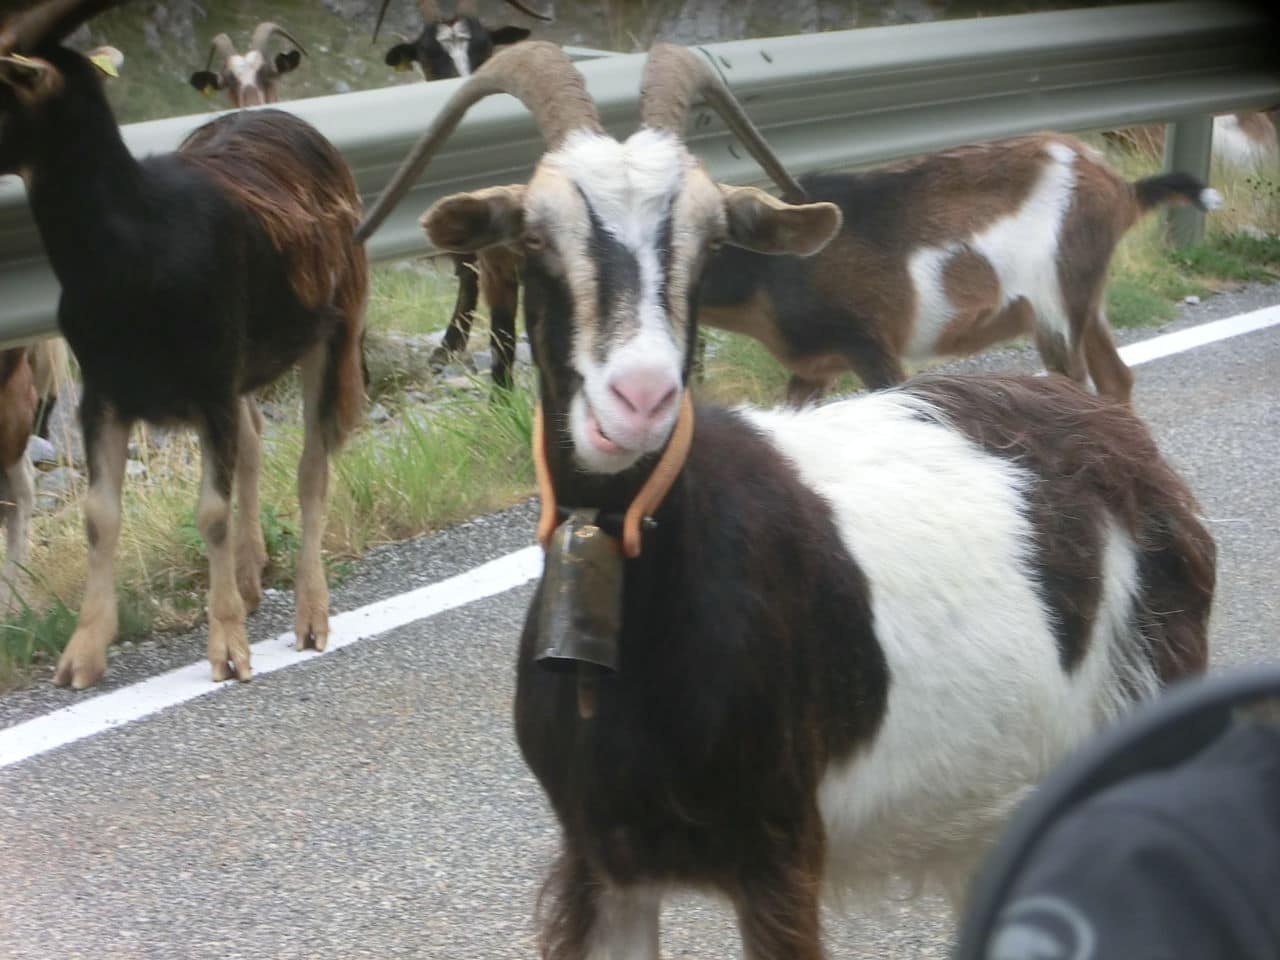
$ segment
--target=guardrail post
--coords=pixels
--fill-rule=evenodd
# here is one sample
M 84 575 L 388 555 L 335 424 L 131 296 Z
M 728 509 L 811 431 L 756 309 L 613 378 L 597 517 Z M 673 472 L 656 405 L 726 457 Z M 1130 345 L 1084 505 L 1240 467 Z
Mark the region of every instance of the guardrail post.
M 1164 171 L 1187 173 L 1208 184 L 1210 170 L 1213 124 L 1211 115 L 1193 115 L 1178 118 L 1167 125 L 1163 158 Z M 1200 242 L 1204 234 L 1204 214 L 1193 206 L 1179 205 L 1169 209 L 1167 237 L 1174 246 L 1182 246 Z

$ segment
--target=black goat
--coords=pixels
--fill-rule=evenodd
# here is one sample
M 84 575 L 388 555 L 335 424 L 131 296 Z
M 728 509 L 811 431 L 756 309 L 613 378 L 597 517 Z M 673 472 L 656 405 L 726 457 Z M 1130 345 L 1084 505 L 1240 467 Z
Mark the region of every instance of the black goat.
M 0 173 L 20 173 L 26 182 L 30 206 L 62 289 L 57 320 L 83 371 L 81 418 L 91 483 L 85 507 L 89 557 L 88 587 L 76 630 L 57 667 L 54 682 L 83 688 L 96 682 L 105 670 L 105 649 L 118 629 L 111 568 L 120 528 L 120 500 L 129 429 L 136 420 L 188 423 L 200 433 L 203 470 L 197 522 L 209 551 L 209 654 L 214 680 L 251 675 L 243 616 L 259 601 L 265 553 L 257 500 L 261 419 L 250 393 L 300 363 L 305 407 L 305 438 L 298 476 L 304 532 L 297 567 L 297 645 L 325 646 L 328 630 L 328 597 L 321 555 L 329 456 L 358 421 L 364 404 L 359 345 L 367 280 L 366 254 L 351 240 L 360 207 L 353 179 L 340 155 L 314 128 L 289 114 L 269 109 L 229 114 L 195 130 L 176 152 L 137 161 L 124 145 L 93 63 L 58 42 L 88 17 L 113 5 L 112 0 L 50 0 L 13 19 L 0 34 Z M 239 490 L 239 513 L 233 553 L 230 505 L 233 483 Z
M 441 346 L 432 354 L 431 363 L 440 365 L 465 352 L 481 290 L 490 309 L 491 373 L 495 385 L 511 387 L 511 367 L 515 351 L 515 327 L 518 298 L 518 257 L 501 247 L 477 253 L 452 257 L 459 291 Z M 469 76 L 492 56 L 497 48 L 528 39 L 529 29 L 509 25 L 491 30 L 479 19 L 473 2 L 460 2 L 453 17 L 444 16 L 435 0 L 420 0 L 419 5 L 425 25 L 415 41 L 397 44 L 388 51 L 384 62 L 398 70 L 408 70 L 416 60 L 427 81 Z M 546 21 L 551 19 L 513 0 L 505 1 L 528 16 Z M 375 27 L 375 40 L 390 0 L 384 0 Z

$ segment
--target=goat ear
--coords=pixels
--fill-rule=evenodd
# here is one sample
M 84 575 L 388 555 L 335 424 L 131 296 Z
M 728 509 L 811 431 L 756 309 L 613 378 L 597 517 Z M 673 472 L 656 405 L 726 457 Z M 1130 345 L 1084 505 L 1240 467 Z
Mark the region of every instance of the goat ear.
M 31 58 L 16 54 L 0 56 L 0 82 L 10 87 L 21 100 L 34 102 L 48 98 L 61 89 L 63 82 L 62 74 L 49 62 L 40 58 Z
M 299 66 L 301 59 L 301 52 L 296 50 L 291 50 L 286 53 L 280 53 L 275 56 L 274 61 L 275 69 L 278 74 L 285 74 L 295 69 Z
M 386 55 L 385 63 L 399 71 L 406 71 L 412 69 L 412 64 L 417 58 L 416 47 L 408 43 L 402 43 L 391 48 Z
M 220 76 L 212 71 L 203 70 L 192 73 L 189 81 L 192 87 L 204 95 L 211 95 L 221 88 Z
M 766 254 L 783 254 L 810 256 L 821 250 L 838 233 L 842 220 L 841 211 L 835 204 L 823 202 L 791 205 L 755 187 L 736 187 L 720 185 L 728 222 L 728 243 Z
M 491 41 L 495 46 L 510 45 L 527 39 L 532 33 L 529 29 L 513 26 L 505 26 L 491 31 Z
M 469 193 L 451 195 L 437 200 L 419 220 L 438 249 L 456 253 L 469 253 L 488 247 L 514 242 L 522 236 L 524 229 L 523 203 L 526 189 L 524 184 L 487 188 Z
M 115 47 L 104 45 L 94 48 L 86 53 L 87 59 L 103 74 L 110 77 L 118 77 L 120 68 L 124 62 L 124 54 Z

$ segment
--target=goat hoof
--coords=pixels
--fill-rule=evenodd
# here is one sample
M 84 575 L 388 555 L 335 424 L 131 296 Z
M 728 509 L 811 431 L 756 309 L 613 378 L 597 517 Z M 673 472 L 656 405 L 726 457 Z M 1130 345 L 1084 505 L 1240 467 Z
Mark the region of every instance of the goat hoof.
M 106 673 L 106 661 L 105 650 L 96 647 L 85 649 L 89 645 L 75 635 L 71 640 L 59 659 L 52 681 L 57 686 L 80 690 L 96 685 Z
M 304 626 L 300 624 L 296 627 L 296 650 L 312 649 L 323 652 L 326 646 L 328 634 L 327 624 L 321 628 L 313 626 Z
M 220 622 L 215 620 L 210 622 L 210 634 L 208 652 L 213 682 L 219 682 L 234 678 L 242 682 L 250 680 L 252 675 L 249 650 L 243 622 Z

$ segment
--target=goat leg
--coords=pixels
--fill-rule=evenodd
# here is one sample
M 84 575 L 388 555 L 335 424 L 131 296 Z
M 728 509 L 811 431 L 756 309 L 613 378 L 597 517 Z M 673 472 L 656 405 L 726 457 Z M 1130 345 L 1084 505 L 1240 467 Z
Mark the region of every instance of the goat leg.
M 113 562 L 121 525 L 121 497 L 130 423 L 121 420 L 86 386 L 81 408 L 81 419 L 90 478 L 89 490 L 85 502 L 85 527 L 89 548 L 87 585 L 76 628 L 56 667 L 52 681 L 57 685 L 82 689 L 96 684 L 106 672 L 106 647 L 116 636 L 118 625 L 113 575 Z
M 244 682 L 251 677 L 250 658 L 245 628 L 245 607 L 237 587 L 234 554 L 231 542 L 231 501 L 233 478 L 235 474 L 241 404 L 237 398 L 227 403 L 227 408 L 208 413 L 202 432 L 202 470 L 200 500 L 197 510 L 197 524 L 206 544 L 209 560 L 208 621 L 209 625 L 208 654 L 214 682 L 234 677 Z
M 304 445 L 297 472 L 297 478 L 303 529 L 295 573 L 295 618 L 296 648 L 323 650 L 328 642 L 328 592 L 321 550 L 324 533 L 328 475 L 328 454 L 321 414 L 328 346 L 322 343 L 313 348 L 303 359 L 301 368 L 304 403 Z
M 479 297 L 479 279 L 475 255 L 458 255 L 453 258 L 455 266 L 455 275 L 458 281 L 458 290 L 452 315 L 441 344 L 430 354 L 429 363 L 434 367 L 443 367 L 453 358 L 465 355 L 472 324 Z
M 0 615 L 7 613 L 16 592 L 14 588 L 26 559 L 29 526 L 34 504 L 34 470 L 24 450 L 16 462 L 4 469 L 4 489 L 0 491 L 0 497 L 7 501 L 0 513 L 4 520 L 6 528 L 6 553 L 4 565 L 0 572 Z
M 235 485 L 237 503 L 236 568 L 236 579 L 238 591 L 247 609 L 251 611 L 258 607 L 262 597 L 261 574 L 268 560 L 261 524 L 259 501 L 262 417 L 252 396 L 244 396 L 239 403 L 239 435 L 236 462 Z

